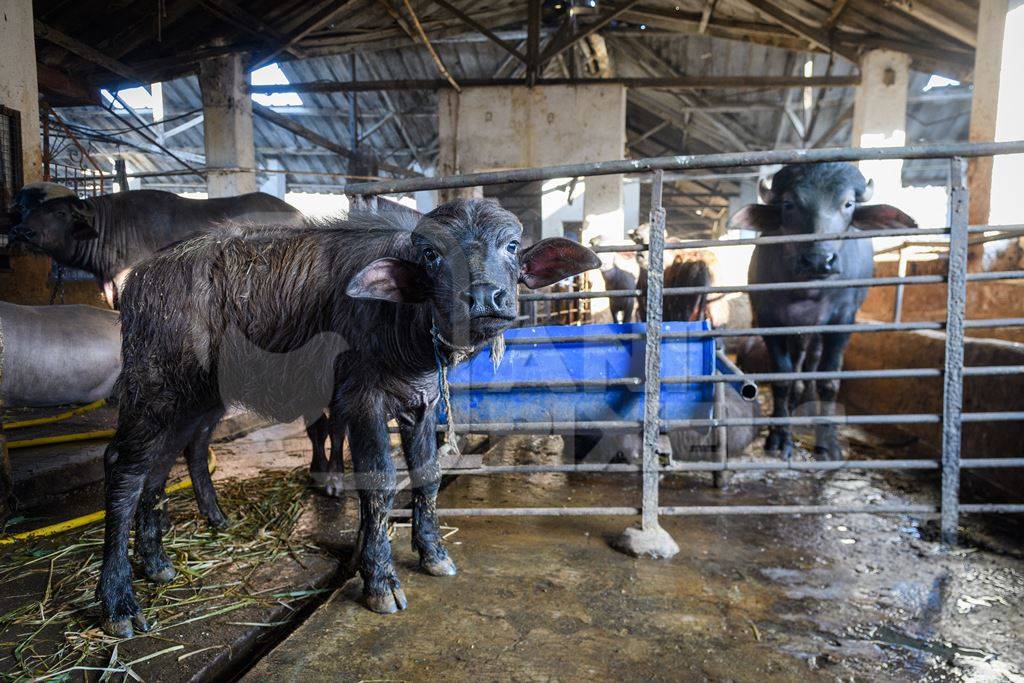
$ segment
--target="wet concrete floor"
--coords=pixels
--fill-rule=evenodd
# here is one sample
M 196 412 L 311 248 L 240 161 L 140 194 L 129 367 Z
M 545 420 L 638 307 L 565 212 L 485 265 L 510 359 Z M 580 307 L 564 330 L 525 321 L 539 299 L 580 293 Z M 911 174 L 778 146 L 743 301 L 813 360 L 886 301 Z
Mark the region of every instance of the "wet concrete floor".
M 662 518 L 682 550 L 673 560 L 632 559 L 609 548 L 609 542 L 633 519 L 624 517 L 550 518 L 450 518 L 449 548 L 461 571 L 453 578 L 432 578 L 416 571 L 407 527 L 398 527 L 394 544 L 397 567 L 409 599 L 409 609 L 390 617 L 370 613 L 359 604 L 361 581 L 353 578 L 248 673 L 248 680 L 376 680 L 399 681 L 462 680 L 712 680 L 731 681 L 845 680 L 1024 681 L 1024 560 L 967 546 L 947 553 L 934 540 L 933 524 L 904 516 L 804 516 Z M 914 492 L 935 487 L 928 479 L 842 471 L 828 474 L 740 473 L 722 492 L 711 488 L 710 477 L 668 476 L 662 482 L 662 504 L 814 503 L 851 504 L 929 502 L 929 496 Z M 441 493 L 441 507 L 491 506 L 634 505 L 640 496 L 637 476 L 542 474 L 538 475 L 462 476 Z M 558 438 L 511 438 L 484 458 L 489 464 L 557 462 L 561 451 Z M 855 458 L 878 446 L 853 440 Z

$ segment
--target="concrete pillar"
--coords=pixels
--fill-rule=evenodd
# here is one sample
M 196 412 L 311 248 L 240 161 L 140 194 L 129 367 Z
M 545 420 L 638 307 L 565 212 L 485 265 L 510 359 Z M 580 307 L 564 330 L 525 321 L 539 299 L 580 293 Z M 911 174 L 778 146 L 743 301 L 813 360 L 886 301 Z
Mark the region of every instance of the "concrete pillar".
M 36 182 L 42 179 L 36 56 L 33 22 L 33 9 L 31 0 L 5 0 L 3 10 L 0 14 L 0 104 L 20 112 L 21 142 L 23 169 L 23 179 L 25 183 Z
M 1005 22 L 1008 4 L 1007 0 L 980 0 L 974 70 L 974 86 L 972 95 L 969 142 L 990 142 L 995 140 L 997 109 L 1000 96 L 1000 68 L 1002 57 Z M 990 156 L 969 159 L 968 174 L 968 185 L 970 193 L 969 220 L 970 224 L 986 224 L 989 219 L 993 160 Z
M 31 0 L 5 0 L 0 17 L 0 104 L 19 113 L 22 174 L 22 182 L 29 183 L 42 180 L 42 172 L 36 59 L 33 20 L 33 8 Z M 10 272 L 0 273 L 0 300 L 24 304 L 45 304 L 49 298 L 47 279 L 50 268 L 50 258 L 13 248 L 10 252 Z M 13 196 L 0 197 L 0 202 L 9 202 Z M 10 192 L 16 192 L 20 187 L 11 187 Z M 6 211 L 6 204 L 0 210 Z
M 862 81 L 856 90 L 852 130 L 852 145 L 856 147 L 892 147 L 906 145 L 906 120 L 910 59 L 908 54 L 886 50 L 873 50 L 863 55 L 860 66 Z M 902 160 L 864 161 L 858 164 L 865 176 L 875 180 L 875 202 L 898 203 L 902 188 Z
M 620 85 L 602 85 L 489 88 L 467 88 L 461 94 L 448 90 L 439 93 L 439 148 L 438 171 L 440 175 L 461 174 L 481 171 L 595 161 L 623 158 L 625 142 L 625 88 Z M 613 240 L 624 238 L 624 220 L 622 182 L 621 176 L 587 177 L 583 201 L 584 240 L 599 236 Z
M 204 137 L 207 166 L 209 170 L 207 178 L 208 196 L 213 197 L 233 196 L 256 191 L 255 156 L 252 107 L 247 80 L 242 67 L 242 54 L 234 54 L 201 61 L 199 78 L 204 110 Z
M 1003 5 L 1008 7 L 1003 28 L 1004 39 L 999 69 L 999 80 L 1004 87 L 999 88 L 994 140 L 999 141 L 1018 140 L 1024 138 L 1024 93 L 1019 86 L 1020 75 L 1024 70 L 1024 43 L 1020 40 L 1024 32 L 1024 0 L 1011 0 L 1008 4 L 1004 0 Z M 985 222 L 993 224 L 1011 224 L 1024 222 L 1024 206 L 1020 199 L 1020 181 L 1024 174 L 1024 154 L 995 157 L 992 163 L 990 214 Z M 1016 258 L 1024 263 L 1024 240 L 1019 240 Z M 976 191 L 971 186 L 971 204 L 975 203 Z M 988 0 L 981 0 L 983 9 Z M 978 85 L 974 90 L 977 98 Z M 985 188 L 979 187 L 978 191 L 983 192 Z M 982 38 L 979 26 L 979 41 Z
M 582 86 L 557 86 L 493 88 L 468 88 L 459 93 L 449 90 L 439 93 L 439 141 L 438 172 L 442 175 L 461 174 L 482 171 L 622 159 L 625 147 L 626 88 L 613 84 L 590 84 Z M 578 188 L 574 191 L 571 204 L 568 191 L 553 189 L 572 180 L 548 181 L 540 188 L 543 237 L 561 233 L 561 224 L 582 218 L 582 239 L 585 243 L 598 236 L 606 243 L 621 241 L 626 236 L 621 175 L 582 178 L 583 191 L 581 202 Z M 607 309 L 607 298 L 592 301 L 591 312 L 598 313 Z M 593 289 L 603 289 L 603 278 L 591 276 Z

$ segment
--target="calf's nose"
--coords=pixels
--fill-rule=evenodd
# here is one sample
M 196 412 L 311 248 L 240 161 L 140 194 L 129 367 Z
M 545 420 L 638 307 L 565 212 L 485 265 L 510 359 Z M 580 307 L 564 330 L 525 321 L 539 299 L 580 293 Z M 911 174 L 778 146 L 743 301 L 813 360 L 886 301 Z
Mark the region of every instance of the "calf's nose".
M 503 309 L 507 299 L 507 294 L 503 289 L 491 283 L 473 284 L 467 291 L 462 293 L 462 297 L 469 309 L 469 313 L 471 317 L 499 314 L 504 312 Z
M 801 256 L 801 264 L 805 270 L 816 273 L 826 274 L 836 272 L 837 268 L 837 253 L 833 252 L 814 252 L 812 253 L 806 253 Z

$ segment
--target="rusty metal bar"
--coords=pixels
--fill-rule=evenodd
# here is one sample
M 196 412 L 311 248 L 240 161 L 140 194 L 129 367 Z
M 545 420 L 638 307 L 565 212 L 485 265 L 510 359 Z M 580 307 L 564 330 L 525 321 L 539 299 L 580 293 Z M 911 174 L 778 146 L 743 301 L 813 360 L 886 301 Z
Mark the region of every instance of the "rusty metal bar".
M 947 309 L 943 391 L 942 436 L 941 535 L 943 544 L 952 545 L 957 541 L 959 514 L 960 466 L 962 433 L 961 426 L 964 354 L 964 337 L 966 310 L 968 246 L 968 211 L 969 197 L 966 182 L 966 159 L 956 156 L 950 162 L 950 221 L 951 227 L 948 266 Z
M 664 271 L 665 210 L 662 205 L 663 187 L 663 172 L 658 170 L 654 172 L 651 197 L 647 306 L 646 315 L 645 373 L 644 400 L 642 498 L 642 528 L 646 531 L 655 531 L 658 527 L 659 463 L 657 449 L 660 436 L 659 421 L 661 377 L 661 345 L 663 302 L 662 296 Z
M 346 191 L 355 194 L 380 194 L 480 186 L 586 176 L 609 175 L 670 170 L 703 169 L 795 163 L 810 163 L 840 161 L 973 157 L 1020 153 L 1024 152 L 1024 141 L 994 143 L 949 143 L 914 145 L 904 147 L 804 149 L 753 151 L 704 155 L 681 155 L 629 160 L 615 160 L 488 172 L 430 178 L 404 179 L 372 183 L 360 183 L 347 186 Z

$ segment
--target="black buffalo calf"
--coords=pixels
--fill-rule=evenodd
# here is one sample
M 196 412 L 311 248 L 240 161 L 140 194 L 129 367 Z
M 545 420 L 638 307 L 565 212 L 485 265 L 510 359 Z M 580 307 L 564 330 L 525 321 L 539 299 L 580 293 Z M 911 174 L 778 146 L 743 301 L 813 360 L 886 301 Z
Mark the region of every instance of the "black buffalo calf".
M 390 454 L 387 421 L 396 417 L 412 482 L 413 540 L 423 571 L 433 575 L 453 575 L 456 569 L 441 542 L 434 506 L 440 478 L 435 439 L 439 363 L 448 364 L 487 344 L 512 325 L 517 314 L 517 283 L 534 289 L 600 265 L 595 253 L 569 240 L 552 237 L 520 251 L 521 225 L 511 213 L 486 200 L 463 200 L 443 205 L 420 219 L 405 211 L 368 214 L 305 230 L 277 228 L 230 228 L 182 243 L 143 262 L 129 275 L 122 301 L 123 370 L 118 385 L 120 412 L 117 430 L 106 452 L 106 528 L 103 563 L 98 588 L 106 632 L 123 638 L 148 627 L 132 592 L 127 542 L 134 517 L 135 550 L 147 579 L 169 582 L 176 574 L 162 547 L 162 531 L 156 506 L 175 455 L 218 420 L 227 404 L 241 404 L 279 420 L 319 417 L 325 405 L 347 425 L 361 510 L 359 566 L 367 607 L 384 614 L 407 606 L 394 566 L 386 530 L 397 478 Z

